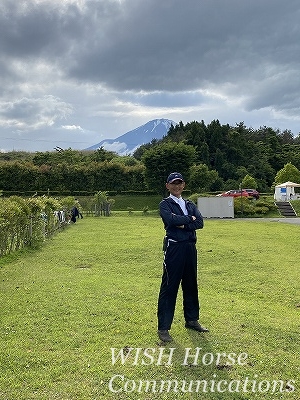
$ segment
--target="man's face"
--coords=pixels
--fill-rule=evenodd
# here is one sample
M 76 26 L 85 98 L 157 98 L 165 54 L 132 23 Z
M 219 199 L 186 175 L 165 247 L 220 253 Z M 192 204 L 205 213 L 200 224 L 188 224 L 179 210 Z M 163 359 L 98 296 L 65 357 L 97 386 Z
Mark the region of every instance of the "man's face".
M 171 183 L 166 183 L 166 187 L 169 192 L 174 196 L 179 198 L 180 197 L 185 186 L 185 182 L 176 179 L 176 180 Z

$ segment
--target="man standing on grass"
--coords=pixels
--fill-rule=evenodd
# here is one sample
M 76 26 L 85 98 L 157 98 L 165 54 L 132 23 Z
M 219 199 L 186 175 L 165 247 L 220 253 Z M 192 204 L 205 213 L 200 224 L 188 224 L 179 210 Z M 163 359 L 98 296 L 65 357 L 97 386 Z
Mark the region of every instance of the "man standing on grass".
M 193 202 L 185 200 L 181 197 L 185 184 L 183 176 L 180 173 L 174 172 L 167 177 L 166 188 L 170 193 L 169 197 L 162 200 L 159 206 L 160 210 L 160 215 L 163 221 L 166 232 L 164 240 L 164 255 L 162 280 L 159 294 L 157 315 L 158 317 L 158 335 L 161 341 L 168 342 L 172 341 L 169 331 L 173 320 L 178 290 L 181 281 L 183 295 L 183 310 L 187 328 L 193 329 L 199 332 L 208 332 L 208 330 L 200 325 L 198 321 L 199 317 L 199 306 L 197 276 L 197 263 L 196 234 L 195 230 L 203 228 L 203 219 L 201 214 Z

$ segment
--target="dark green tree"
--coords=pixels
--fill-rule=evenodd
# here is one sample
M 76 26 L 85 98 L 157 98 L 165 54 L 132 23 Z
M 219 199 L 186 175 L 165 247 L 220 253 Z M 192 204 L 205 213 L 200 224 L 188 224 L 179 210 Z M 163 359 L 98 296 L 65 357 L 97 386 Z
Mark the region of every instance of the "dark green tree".
M 215 170 L 209 170 L 206 164 L 199 164 L 191 167 L 190 169 L 189 184 L 189 189 L 193 190 L 191 191 L 194 192 L 202 193 L 200 192 L 210 191 L 213 184 L 217 181 L 219 177 L 217 171 Z
M 153 190 L 160 194 L 165 195 L 165 184 L 167 176 L 172 172 L 181 172 L 187 181 L 188 179 L 190 167 L 193 165 L 196 156 L 195 147 L 181 143 L 167 142 L 158 145 L 146 151 L 142 157 L 142 161 L 145 166 L 145 180 L 150 190 Z
M 278 171 L 275 177 L 275 185 L 276 185 L 289 181 L 296 183 L 300 183 L 300 172 L 295 166 L 290 163 L 287 163 L 282 169 Z
M 241 183 L 243 189 L 244 188 L 251 188 L 255 189 L 257 188 L 257 184 L 255 179 L 251 176 L 248 173 L 243 179 Z

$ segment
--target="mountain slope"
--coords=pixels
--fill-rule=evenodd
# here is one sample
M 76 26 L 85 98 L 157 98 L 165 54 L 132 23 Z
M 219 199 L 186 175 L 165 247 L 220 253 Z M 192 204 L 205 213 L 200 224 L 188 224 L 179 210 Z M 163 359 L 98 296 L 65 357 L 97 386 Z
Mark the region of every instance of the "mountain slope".
M 105 139 L 98 143 L 89 147 L 85 150 L 95 150 L 101 147 L 103 147 L 105 150 L 114 151 L 121 155 L 131 154 L 139 147 L 143 144 L 151 142 L 154 139 L 160 139 L 166 135 L 172 124 L 175 128 L 176 122 L 166 119 L 156 119 L 150 121 L 145 124 L 118 137 L 114 139 Z

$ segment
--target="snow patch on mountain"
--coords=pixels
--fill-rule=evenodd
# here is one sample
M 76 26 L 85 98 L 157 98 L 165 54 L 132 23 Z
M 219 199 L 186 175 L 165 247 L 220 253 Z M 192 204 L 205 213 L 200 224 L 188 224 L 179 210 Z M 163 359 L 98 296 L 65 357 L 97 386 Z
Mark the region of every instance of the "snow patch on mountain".
M 175 128 L 176 122 L 166 119 L 157 119 L 149 121 L 145 124 L 130 131 L 114 139 L 105 139 L 98 143 L 89 147 L 85 150 L 96 150 L 101 147 L 109 151 L 113 151 L 121 155 L 129 155 L 133 153 L 137 148 L 144 144 L 149 143 L 154 139 L 162 139 L 162 137 L 166 135 L 172 124 Z

